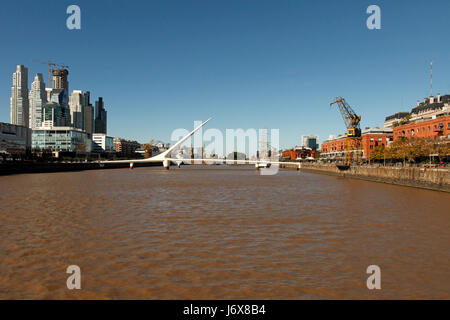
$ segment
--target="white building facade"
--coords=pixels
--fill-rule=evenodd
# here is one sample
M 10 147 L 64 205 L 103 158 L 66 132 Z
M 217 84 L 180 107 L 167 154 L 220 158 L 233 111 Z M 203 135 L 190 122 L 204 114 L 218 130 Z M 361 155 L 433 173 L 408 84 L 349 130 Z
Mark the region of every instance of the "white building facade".
M 22 65 L 17 65 L 16 70 L 13 74 L 12 81 L 10 104 L 10 123 L 16 125 L 20 126 L 29 127 L 29 112 L 28 79 L 28 68 Z
M 43 106 L 47 103 L 47 95 L 43 78 L 42 74 L 38 73 L 35 77 L 33 82 L 31 86 L 31 90 L 29 93 L 29 127 L 32 129 L 36 129 L 42 125 L 42 110 Z
M 94 133 L 92 136 L 92 152 L 99 153 L 113 153 L 116 151 L 113 137 L 107 136 L 106 134 L 100 133 Z
M 79 90 L 74 90 L 70 96 L 69 99 L 69 106 L 71 118 L 72 125 L 73 127 L 78 129 L 85 130 L 85 123 L 84 116 L 85 118 L 84 101 L 85 101 L 83 92 Z

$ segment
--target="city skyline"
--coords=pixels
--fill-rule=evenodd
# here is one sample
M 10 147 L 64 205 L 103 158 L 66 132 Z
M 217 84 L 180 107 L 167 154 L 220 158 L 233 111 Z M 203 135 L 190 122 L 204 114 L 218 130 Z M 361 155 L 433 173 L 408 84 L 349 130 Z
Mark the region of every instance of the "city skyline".
M 410 7 L 407 3 L 378 1 L 382 11 L 382 29 L 369 31 L 365 25 L 367 4 L 355 1 L 324 6 L 286 2 L 275 5 L 269 2 L 229 3 L 225 6 L 219 3 L 169 4 L 137 2 L 135 7 L 112 3 L 79 1 L 83 20 L 81 31 L 70 31 L 65 26 L 65 3 L 57 4 L 25 2 L 19 5 L 6 4 L 1 24 L 7 24 L 18 18 L 26 20 L 25 25 L 2 36 L 2 41 L 24 36 L 32 23 L 45 18 L 48 23 L 40 24 L 42 33 L 52 32 L 58 40 L 39 45 L 33 38 L 19 44 L 15 56 L 3 51 L 0 64 L 4 72 L 0 80 L 0 99 L 5 107 L 0 108 L 0 121 L 8 122 L 9 110 L 7 106 L 11 86 L 10 77 L 16 63 L 29 67 L 31 79 L 37 73 L 46 74 L 46 66 L 31 62 L 37 58 L 71 65 L 71 88 L 96 93 L 107 98 L 110 134 L 145 142 L 153 138 L 168 142 L 173 129 L 214 115 L 216 128 L 280 128 L 280 147 L 287 148 L 301 144 L 301 135 L 318 134 L 321 144 L 331 134 L 337 135 L 346 132 L 339 115 L 327 106 L 334 96 L 344 96 L 362 117 L 361 127 L 382 126 L 385 117 L 400 111 L 409 111 L 417 100 L 429 96 L 429 62 L 434 60 L 433 94 L 450 92 L 447 75 L 450 71 L 447 53 L 450 45 L 444 41 L 448 23 L 444 16 L 449 2 L 436 0 Z M 171 113 L 179 115 L 178 119 L 167 126 Z M 424 11 L 434 11 L 433 18 L 423 18 Z M 127 24 L 116 23 L 120 17 L 127 19 Z M 75 49 L 65 43 L 76 43 Z M 48 12 L 40 10 L 48 4 Z M 322 19 L 312 18 L 317 13 Z

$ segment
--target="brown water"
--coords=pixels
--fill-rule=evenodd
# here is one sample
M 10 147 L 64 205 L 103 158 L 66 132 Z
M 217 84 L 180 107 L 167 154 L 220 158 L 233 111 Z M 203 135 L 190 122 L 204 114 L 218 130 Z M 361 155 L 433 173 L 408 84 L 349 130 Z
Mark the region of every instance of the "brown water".
M 160 168 L 146 168 L 90 171 L 69 173 L 31 174 L 0 177 L 0 299 L 118 298 L 129 299 L 219 299 L 404 298 L 450 298 L 450 218 L 450 194 L 438 192 L 287 170 L 273 176 L 261 176 L 252 169 L 218 167 L 196 168 L 188 167 L 167 171 Z M 66 267 L 74 264 L 81 268 L 83 289 L 70 291 L 66 286 Z M 366 286 L 366 267 L 373 264 L 381 267 L 381 290 L 368 290 Z

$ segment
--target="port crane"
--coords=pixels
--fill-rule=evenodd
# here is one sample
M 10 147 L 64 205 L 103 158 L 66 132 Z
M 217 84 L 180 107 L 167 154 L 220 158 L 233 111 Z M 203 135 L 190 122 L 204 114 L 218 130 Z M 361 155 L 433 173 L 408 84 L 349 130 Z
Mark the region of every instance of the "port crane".
M 345 141 L 345 159 L 344 163 L 347 167 L 354 161 L 360 163 L 362 159 L 361 158 L 361 131 L 360 126 L 361 116 L 357 114 L 345 100 L 344 98 L 340 97 L 336 97 L 330 104 L 330 106 L 337 104 L 340 112 L 345 123 L 347 131 Z
M 51 79 L 52 75 L 52 66 L 64 68 L 68 68 L 70 67 L 66 65 L 58 64 L 51 62 L 45 62 L 37 60 L 34 60 L 32 61 L 36 63 L 47 64 L 49 69 L 48 70 L 48 86 L 50 89 L 52 86 L 53 88 Z

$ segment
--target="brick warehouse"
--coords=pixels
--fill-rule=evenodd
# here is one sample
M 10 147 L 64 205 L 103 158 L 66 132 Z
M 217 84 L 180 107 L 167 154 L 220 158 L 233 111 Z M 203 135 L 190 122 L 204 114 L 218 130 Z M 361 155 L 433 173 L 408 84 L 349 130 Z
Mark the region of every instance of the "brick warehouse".
M 361 136 L 362 158 L 366 160 L 370 159 L 370 154 L 377 146 L 381 145 L 386 146 L 393 141 L 393 133 L 392 129 L 388 128 L 368 128 L 363 130 Z M 322 148 L 321 159 L 333 159 L 336 157 L 343 157 L 345 148 L 345 136 L 338 136 L 337 138 L 328 140 L 322 143 Z
M 424 138 L 449 137 L 450 133 L 450 115 L 444 115 L 446 116 L 437 117 L 434 119 L 422 121 L 418 121 L 393 128 L 394 137 L 394 141 L 402 137 L 413 138 L 411 137 Z

